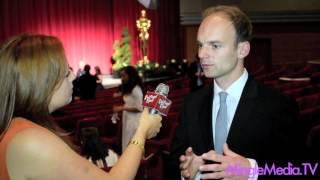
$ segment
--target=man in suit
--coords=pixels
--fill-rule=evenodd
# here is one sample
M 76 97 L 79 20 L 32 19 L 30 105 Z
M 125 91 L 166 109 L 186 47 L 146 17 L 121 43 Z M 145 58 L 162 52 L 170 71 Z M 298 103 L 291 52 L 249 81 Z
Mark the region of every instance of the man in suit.
M 203 71 L 201 67 L 200 61 L 198 57 L 198 55 L 196 55 L 195 59 L 188 67 L 187 72 L 190 80 L 190 84 L 191 92 L 197 91 L 198 90 L 205 86 L 205 77 Z
M 207 179 L 221 179 L 225 178 L 248 179 L 252 174 L 244 173 L 228 173 L 228 166 L 237 165 L 241 168 L 253 168 L 257 166 L 264 166 L 266 162 L 284 163 L 296 158 L 295 154 L 302 146 L 297 134 L 295 122 L 299 116 L 297 105 L 294 101 L 271 90 L 259 83 L 249 76 L 244 66 L 244 58 L 250 53 L 250 40 L 252 32 L 252 26 L 247 16 L 237 7 L 229 6 L 217 6 L 207 9 L 204 13 L 204 17 L 199 28 L 197 37 L 198 45 L 198 52 L 202 68 L 206 77 L 214 78 L 214 84 L 210 87 L 206 87 L 192 94 L 185 99 L 180 116 L 179 124 L 170 157 L 170 165 L 176 171 L 171 179 L 178 179 L 182 176 L 188 179 L 198 178 Z M 258 174 L 253 174 L 255 178 Z
M 90 74 L 90 69 L 92 68 L 88 64 L 84 66 L 84 74 L 79 77 L 78 85 L 79 87 L 80 99 L 83 100 L 95 99 L 96 95 L 96 89 L 97 85 L 96 81 L 96 77 Z

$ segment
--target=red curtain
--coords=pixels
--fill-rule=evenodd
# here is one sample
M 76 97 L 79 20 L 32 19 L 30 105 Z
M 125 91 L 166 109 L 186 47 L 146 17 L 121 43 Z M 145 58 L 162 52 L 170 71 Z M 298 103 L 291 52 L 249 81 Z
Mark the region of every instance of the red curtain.
M 111 63 L 110 59 L 113 52 L 113 41 L 121 38 L 121 33 L 124 26 L 127 26 L 132 37 L 131 43 L 132 55 L 131 63 L 134 65 L 140 56 L 138 34 L 135 23 L 140 14 L 140 10 L 145 8 L 135 0 L 2 0 L 0 6 L 0 21 L 1 25 L 0 38 L 0 43 L 12 36 L 26 32 L 53 35 L 59 37 L 63 43 L 65 48 L 69 63 L 75 70 L 79 68 L 79 62 L 82 61 L 93 66 L 98 66 L 102 69 L 103 73 L 111 73 Z M 175 58 L 179 58 L 180 53 L 179 42 L 179 1 L 162 0 L 157 10 L 147 10 L 147 16 L 152 22 L 150 30 L 149 50 L 148 53 L 151 60 L 161 63 L 165 63 L 167 59 Z

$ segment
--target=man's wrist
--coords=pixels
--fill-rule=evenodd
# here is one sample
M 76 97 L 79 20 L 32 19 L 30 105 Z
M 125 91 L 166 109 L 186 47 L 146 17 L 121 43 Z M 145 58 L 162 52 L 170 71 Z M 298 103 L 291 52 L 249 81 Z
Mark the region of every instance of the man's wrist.
M 250 164 L 250 168 L 249 177 L 248 180 L 257 180 L 258 178 L 258 173 L 254 173 L 256 171 L 250 171 L 258 167 L 257 161 L 254 159 L 247 158 L 247 160 L 248 160 Z M 251 175 L 250 173 L 252 172 L 253 172 Z

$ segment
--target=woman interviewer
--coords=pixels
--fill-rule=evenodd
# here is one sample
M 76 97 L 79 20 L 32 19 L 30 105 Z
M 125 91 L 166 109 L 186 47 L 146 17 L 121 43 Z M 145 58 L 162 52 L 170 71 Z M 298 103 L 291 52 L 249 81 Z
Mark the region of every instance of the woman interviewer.
M 143 152 L 145 140 L 154 136 L 158 133 L 161 126 L 161 117 L 158 115 L 149 115 L 146 109 L 141 116 L 139 126 L 130 144 L 117 163 L 108 174 L 74 152 L 61 138 L 62 134 L 52 120 L 50 113 L 59 108 L 69 103 L 72 97 L 72 82 L 75 76 L 69 70 L 62 44 L 57 38 L 43 35 L 29 35 L 25 34 L 13 38 L 2 46 L 0 52 L 0 82 L 1 86 L 0 95 L 0 179 L 5 180 L 9 179 L 16 180 L 24 179 L 59 180 L 79 179 L 83 180 L 116 179 L 133 179 L 138 169 Z

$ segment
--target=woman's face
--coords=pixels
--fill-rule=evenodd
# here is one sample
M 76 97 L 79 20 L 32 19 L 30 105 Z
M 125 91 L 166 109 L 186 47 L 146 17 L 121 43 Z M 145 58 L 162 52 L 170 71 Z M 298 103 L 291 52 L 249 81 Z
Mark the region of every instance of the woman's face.
M 70 103 L 72 99 L 73 87 L 72 81 L 76 78 L 75 77 L 74 73 L 70 70 L 69 70 L 66 75 L 59 87 L 57 87 L 54 91 L 53 95 L 49 104 L 49 111 L 50 113 L 56 110 L 57 109 L 62 107 Z
M 121 76 L 122 83 L 126 83 L 129 79 L 128 75 L 125 71 L 121 71 L 120 74 L 120 78 Z

